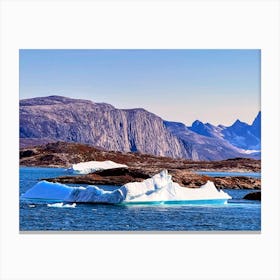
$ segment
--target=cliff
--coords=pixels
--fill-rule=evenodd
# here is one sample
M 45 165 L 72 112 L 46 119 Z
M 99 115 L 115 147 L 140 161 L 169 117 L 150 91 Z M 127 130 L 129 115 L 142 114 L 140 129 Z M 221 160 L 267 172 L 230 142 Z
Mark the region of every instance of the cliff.
M 125 152 L 137 152 L 161 156 L 166 156 L 176 158 L 190 158 L 190 155 L 181 143 L 179 139 L 172 135 L 166 128 L 161 118 L 143 109 L 120 110 L 106 103 L 95 103 L 87 100 L 73 99 L 57 96 L 28 99 L 20 101 L 20 138 L 45 139 L 43 138 L 54 139 L 69 142 L 74 142 L 90 144 L 109 150 Z

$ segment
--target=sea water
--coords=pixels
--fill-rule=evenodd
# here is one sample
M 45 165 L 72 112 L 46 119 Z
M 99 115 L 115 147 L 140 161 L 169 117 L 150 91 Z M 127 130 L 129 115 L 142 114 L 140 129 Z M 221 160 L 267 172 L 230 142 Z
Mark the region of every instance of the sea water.
M 234 198 L 225 205 L 135 205 L 113 205 L 91 204 L 71 204 L 67 205 L 59 203 L 55 201 L 33 200 L 23 200 L 19 195 L 20 203 L 20 216 L 19 227 L 21 231 L 128 231 L 237 231 L 257 231 L 261 230 L 261 203 L 257 201 L 250 201 L 242 199 L 251 190 L 224 190 Z M 58 177 L 56 176 L 67 175 L 67 170 L 62 168 L 42 168 L 20 167 L 20 195 L 24 193 L 43 178 Z M 112 186 L 101 186 L 106 190 L 112 190 L 117 187 Z
M 224 177 L 241 176 L 256 178 L 260 178 L 261 177 L 261 173 L 259 172 L 225 172 L 207 171 L 199 171 L 195 173 L 197 173 L 201 175 L 207 175 L 211 177 Z

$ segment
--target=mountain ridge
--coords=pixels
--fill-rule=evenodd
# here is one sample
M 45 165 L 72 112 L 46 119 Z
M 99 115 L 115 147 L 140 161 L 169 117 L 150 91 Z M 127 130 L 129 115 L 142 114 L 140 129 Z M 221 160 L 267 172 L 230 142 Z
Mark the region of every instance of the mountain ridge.
M 131 151 L 152 154 L 159 156 L 168 156 L 176 158 L 186 157 L 187 153 L 183 148 L 178 139 L 174 136 L 164 127 L 162 119 L 154 114 L 149 112 L 144 109 L 126 109 L 128 110 L 117 109 L 110 104 L 64 98 L 57 101 L 58 97 L 43 98 L 20 101 L 20 138 L 47 138 L 72 142 L 77 142 L 99 146 L 108 150 L 127 152 Z
M 54 95 L 47 97 L 39 97 L 20 100 L 20 137 L 22 142 L 27 139 L 45 139 L 82 143 L 97 146 L 106 150 L 125 152 L 136 152 L 158 156 L 166 156 L 174 158 L 182 158 L 196 160 L 218 160 L 237 157 L 249 157 L 240 150 L 226 140 L 213 135 L 205 136 L 193 131 L 183 124 L 180 124 L 180 129 L 177 133 L 171 126 L 178 126 L 178 123 L 170 122 L 165 121 L 157 115 L 142 108 L 122 109 L 118 109 L 110 104 L 104 103 L 96 103 L 90 100 L 76 99 L 61 96 Z M 215 129 L 218 134 L 223 128 L 219 126 L 216 127 L 208 123 L 205 125 L 209 131 Z
M 247 150 L 260 150 L 261 146 L 261 114 L 260 110 L 258 114 L 254 120 L 251 125 L 248 124 L 237 119 L 232 125 L 228 126 L 220 125 L 216 126 L 208 123 L 204 123 L 196 121 L 188 128 L 193 131 L 201 135 L 222 139 L 227 141 L 234 146 L 240 149 Z

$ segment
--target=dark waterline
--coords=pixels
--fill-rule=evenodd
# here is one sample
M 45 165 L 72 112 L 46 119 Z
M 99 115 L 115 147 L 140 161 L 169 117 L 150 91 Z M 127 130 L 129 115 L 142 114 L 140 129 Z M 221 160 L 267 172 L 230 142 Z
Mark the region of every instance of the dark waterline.
M 224 177 L 241 176 L 248 177 L 259 178 L 261 177 L 261 173 L 257 172 L 223 172 L 205 171 L 198 171 L 195 173 L 202 175 L 207 175 L 211 177 Z
M 210 205 L 203 206 L 199 205 L 195 206 L 185 205 L 110 205 L 88 204 L 79 204 L 74 208 L 70 208 L 48 207 L 48 204 L 55 202 L 37 200 L 24 200 L 20 199 L 20 219 L 19 228 L 23 231 L 61 231 L 157 231 L 258 231 L 261 229 L 261 203 L 243 200 L 242 197 L 252 191 L 248 190 L 224 190 L 234 198 L 226 205 Z M 66 170 L 62 168 L 36 168 L 22 167 L 20 170 L 20 194 L 24 193 L 42 178 L 54 177 L 67 174 Z M 111 186 L 103 186 L 104 189 L 111 190 L 115 188 Z

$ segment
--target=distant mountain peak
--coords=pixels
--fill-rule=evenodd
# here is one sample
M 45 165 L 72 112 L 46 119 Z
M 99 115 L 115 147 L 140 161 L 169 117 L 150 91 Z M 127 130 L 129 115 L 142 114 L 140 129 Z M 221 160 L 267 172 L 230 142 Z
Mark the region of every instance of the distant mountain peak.
M 260 125 L 261 119 L 261 111 L 259 111 L 259 112 L 254 120 L 252 124 L 252 126 Z
M 261 143 L 260 126 L 260 119 L 261 113 L 259 112 L 252 125 L 250 125 L 246 123 L 239 120 L 239 119 L 234 122 L 234 124 L 229 127 L 224 128 L 222 131 L 223 137 L 236 147 L 247 150 L 260 150 Z
M 196 120 L 192 123 L 192 127 L 204 126 L 204 125 L 201 121 L 197 120 Z
M 205 124 L 198 120 L 194 121 L 196 122 L 193 122 L 192 126 L 188 128 L 194 132 L 204 136 L 211 137 L 213 137 L 213 132 L 215 135 L 215 128 L 212 124 L 208 123 Z
M 238 119 L 232 124 L 235 125 L 242 124 L 244 122 L 242 122 Z
M 230 127 L 237 128 L 238 127 L 249 126 L 247 123 L 243 122 L 238 119 L 233 123 L 234 124 Z

